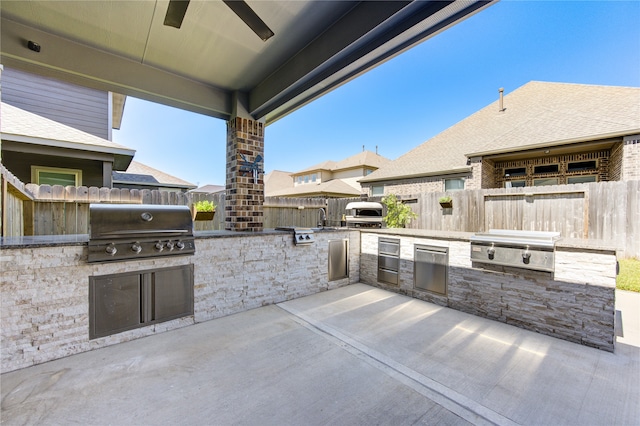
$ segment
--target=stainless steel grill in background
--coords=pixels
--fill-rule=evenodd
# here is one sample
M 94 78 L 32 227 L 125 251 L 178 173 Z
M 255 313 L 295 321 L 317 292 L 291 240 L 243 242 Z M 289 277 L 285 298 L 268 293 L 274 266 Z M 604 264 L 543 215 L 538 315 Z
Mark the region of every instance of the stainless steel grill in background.
M 88 262 L 120 261 L 141 258 L 183 255 L 191 255 L 195 253 L 195 245 L 191 212 L 187 206 L 126 204 L 90 204 L 90 235 Z
M 486 233 L 477 233 L 471 237 L 471 260 L 475 262 L 552 272 L 554 271 L 554 262 L 555 244 L 560 238 L 560 233 L 556 232 L 507 230 L 491 229 Z

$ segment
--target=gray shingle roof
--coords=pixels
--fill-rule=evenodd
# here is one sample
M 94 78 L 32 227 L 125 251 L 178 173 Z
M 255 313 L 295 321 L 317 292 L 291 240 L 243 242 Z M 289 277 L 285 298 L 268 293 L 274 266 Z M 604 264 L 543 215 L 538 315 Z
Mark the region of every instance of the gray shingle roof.
M 296 197 L 307 196 L 323 196 L 330 195 L 334 196 L 338 195 L 347 197 L 360 195 L 361 191 L 343 180 L 339 179 L 323 182 L 319 184 L 307 184 L 301 185 L 291 188 L 274 191 L 264 195 L 271 196 L 292 196 Z
M 625 135 L 640 132 L 640 88 L 540 82 L 533 81 L 504 96 L 504 111 L 500 113 L 498 100 L 456 124 L 364 178 L 359 182 L 372 182 L 392 179 L 445 174 L 469 169 L 466 165 L 467 157 L 510 152 Z
M 374 168 L 378 168 L 385 164 L 387 164 L 390 160 L 376 153 L 366 150 L 337 162 L 332 160 L 328 160 L 294 173 L 296 175 L 313 171 L 321 170 L 334 171 L 344 170 L 359 167 L 363 167 L 368 166 Z
M 114 168 L 121 170 L 127 167 L 135 153 L 133 149 L 82 131 L 5 103 L 0 103 L 0 110 L 1 117 L 0 124 L 1 139 L 24 143 L 93 152 L 113 154 L 115 161 Z
M 191 189 L 197 186 L 193 184 L 136 161 L 132 161 L 126 172 L 112 172 L 113 181 L 119 183 L 157 185 L 167 187 L 177 187 Z
M 25 138 L 30 138 L 34 144 L 37 140 L 41 140 L 43 145 L 52 145 L 57 142 L 73 144 L 78 148 L 92 151 L 125 153 L 134 156 L 135 150 L 127 147 L 82 131 L 5 103 L 1 103 L 1 109 L 2 119 L 0 123 L 0 129 L 4 137 L 10 138 L 10 135 Z

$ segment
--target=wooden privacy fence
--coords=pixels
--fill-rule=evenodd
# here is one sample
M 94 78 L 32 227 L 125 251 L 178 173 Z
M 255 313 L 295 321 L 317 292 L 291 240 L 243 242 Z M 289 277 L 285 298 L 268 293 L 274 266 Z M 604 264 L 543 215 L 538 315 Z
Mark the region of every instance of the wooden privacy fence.
M 28 184 L 24 186 L 25 192 L 30 198 L 5 206 L 14 210 L 3 229 L 3 236 L 36 235 L 55 235 L 86 234 L 89 230 L 89 203 L 119 203 L 174 205 L 189 205 L 200 200 L 211 200 L 217 205 L 216 214 L 212 221 L 197 221 L 194 226 L 194 230 L 217 230 L 224 229 L 224 194 L 183 193 L 153 190 L 147 190 L 87 187 L 56 186 Z M 3 203 L 3 217 L 9 214 Z
M 265 197 L 263 208 L 264 213 L 263 228 L 275 228 L 281 226 L 316 227 L 320 216 L 319 209 L 324 208 L 326 213 L 327 207 L 326 200 L 322 198 L 296 198 L 274 197 Z
M 640 257 L 640 181 L 627 181 L 539 187 L 455 191 L 446 193 L 453 199 L 453 208 L 442 208 L 437 200 L 445 193 L 423 193 L 403 198 L 419 216 L 409 224 L 408 228 L 449 231 L 480 232 L 493 229 L 557 231 L 565 238 L 585 238 L 607 242 L 620 249 L 622 255 Z M 214 221 L 195 222 L 195 230 L 225 230 L 225 202 L 223 194 L 180 193 L 161 191 L 100 188 L 22 185 L 3 172 L 2 199 L 2 236 L 83 234 L 88 232 L 88 211 L 90 202 L 189 205 L 202 199 L 214 201 L 217 206 Z M 284 226 L 315 227 L 320 219 L 319 208 L 325 208 L 328 226 L 339 226 L 347 204 L 361 199 L 284 198 L 266 197 L 264 204 L 264 228 Z
M 453 201 L 453 208 L 441 208 L 438 201 L 445 193 L 425 193 L 403 198 L 419 216 L 409 224 L 408 228 L 450 231 L 481 232 L 491 229 L 503 229 L 559 232 L 565 238 L 586 238 L 611 243 L 623 251 L 622 255 L 640 257 L 640 181 L 627 181 L 536 187 L 455 191 L 446 193 Z

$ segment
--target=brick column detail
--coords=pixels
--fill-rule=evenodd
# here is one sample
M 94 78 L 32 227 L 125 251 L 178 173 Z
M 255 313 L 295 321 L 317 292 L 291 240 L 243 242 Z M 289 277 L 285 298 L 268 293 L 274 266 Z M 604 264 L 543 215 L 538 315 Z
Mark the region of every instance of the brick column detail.
M 264 176 L 263 166 L 264 148 L 264 123 L 246 118 L 235 117 L 227 122 L 226 175 L 226 195 L 225 200 L 226 230 L 259 232 L 263 230 Z

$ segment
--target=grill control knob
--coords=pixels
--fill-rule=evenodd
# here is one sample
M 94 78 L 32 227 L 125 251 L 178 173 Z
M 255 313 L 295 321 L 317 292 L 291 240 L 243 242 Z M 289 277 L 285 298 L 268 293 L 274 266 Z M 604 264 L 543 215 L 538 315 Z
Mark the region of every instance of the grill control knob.
M 174 246 L 174 243 L 170 241 L 169 240 L 166 244 L 166 248 L 169 250 L 173 250 Z
M 131 250 L 136 253 L 140 253 L 142 251 L 142 247 L 141 247 L 140 243 L 137 242 L 133 244 L 132 243 Z
M 155 243 L 154 247 L 156 251 L 161 252 L 164 248 L 164 244 L 160 241 L 159 241 Z
M 522 255 L 523 263 L 528 264 L 529 264 L 530 260 L 531 254 L 528 249 L 523 252 L 522 251 Z
M 113 256 L 117 253 L 117 249 L 114 244 L 110 244 L 106 247 L 105 252 L 108 254 L 112 256 Z
M 179 240 L 176 244 L 177 249 L 181 250 L 185 248 L 185 246 L 184 242 L 180 241 Z
M 495 249 L 492 244 L 492 246 L 491 247 L 487 249 L 488 258 L 490 259 L 494 259 L 495 253 Z

